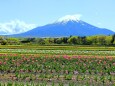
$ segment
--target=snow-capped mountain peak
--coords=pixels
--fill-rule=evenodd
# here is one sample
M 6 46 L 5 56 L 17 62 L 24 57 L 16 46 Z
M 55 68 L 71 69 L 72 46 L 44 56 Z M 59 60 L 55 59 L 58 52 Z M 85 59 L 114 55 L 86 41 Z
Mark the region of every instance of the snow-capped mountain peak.
M 65 23 L 69 21 L 74 21 L 79 22 L 80 20 L 81 15 L 79 14 L 77 15 L 67 15 L 57 20 L 57 22 L 61 22 Z
M 112 31 L 107 29 L 102 29 L 87 23 L 81 20 L 80 19 L 80 14 L 79 16 L 77 15 L 72 16 L 68 15 L 68 16 L 63 17 L 58 20 L 58 22 L 53 23 L 49 24 L 39 27 L 37 27 L 33 29 L 23 33 L 19 34 L 12 35 L 10 36 L 17 37 L 49 37 L 47 38 L 52 37 L 69 37 L 70 35 L 75 36 L 85 36 L 100 35 L 111 35 L 115 33 L 115 32 Z

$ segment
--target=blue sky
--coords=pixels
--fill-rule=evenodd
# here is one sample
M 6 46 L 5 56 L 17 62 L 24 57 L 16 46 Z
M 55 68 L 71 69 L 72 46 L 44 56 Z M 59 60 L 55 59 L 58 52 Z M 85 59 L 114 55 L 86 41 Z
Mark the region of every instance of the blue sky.
M 81 20 L 82 20 L 93 25 L 103 28 L 107 28 L 112 30 L 115 31 L 115 0 L 0 0 L 0 23 L 3 24 L 3 23 L 15 20 L 19 20 L 25 22 L 29 24 L 36 24 L 37 26 L 41 26 L 46 24 L 51 23 L 57 20 L 57 19 L 66 15 L 74 15 L 78 14 L 82 15 Z

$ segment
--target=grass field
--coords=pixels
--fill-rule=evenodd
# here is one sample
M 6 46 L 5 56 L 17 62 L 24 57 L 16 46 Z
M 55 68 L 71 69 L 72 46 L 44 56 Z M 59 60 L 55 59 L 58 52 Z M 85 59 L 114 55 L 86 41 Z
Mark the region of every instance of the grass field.
M 89 46 L 42 46 L 16 45 L 7 46 L 9 45 L 5 46 L 0 46 L 0 86 L 84 86 L 115 86 L 115 48 L 113 47 Z

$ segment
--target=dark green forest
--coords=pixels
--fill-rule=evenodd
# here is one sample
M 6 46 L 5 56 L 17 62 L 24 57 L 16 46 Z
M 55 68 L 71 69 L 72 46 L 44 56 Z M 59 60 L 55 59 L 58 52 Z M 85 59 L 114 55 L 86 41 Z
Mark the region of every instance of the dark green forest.
M 83 36 L 85 37 L 73 36 L 68 37 L 54 38 L 30 38 L 32 37 L 28 38 L 16 38 L 10 37 L 0 36 L 0 44 L 3 45 L 16 45 L 27 44 L 31 44 L 46 45 L 59 44 L 59 45 L 63 44 L 61 45 L 115 45 L 115 35 L 108 36 L 102 35 L 97 35 L 93 36 L 85 36 L 87 37 Z

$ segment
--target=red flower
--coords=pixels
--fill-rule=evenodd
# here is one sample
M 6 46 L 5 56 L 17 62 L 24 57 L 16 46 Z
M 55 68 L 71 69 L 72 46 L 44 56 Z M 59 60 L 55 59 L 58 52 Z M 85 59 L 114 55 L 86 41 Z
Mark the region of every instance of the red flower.
M 4 66 L 6 63 L 7 62 L 4 62 Z
M 115 63 L 112 64 L 115 66 Z
M 66 55 L 65 55 L 62 57 L 68 60 L 70 60 L 71 57 Z
M 104 61 L 104 64 L 106 64 L 106 61 Z
M 0 60 L 0 65 L 2 65 L 2 62 Z
M 5 61 L 9 60 L 7 59 L 9 58 L 5 58 Z

